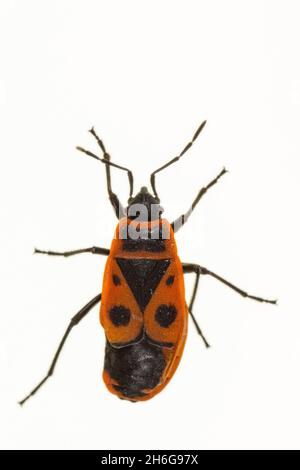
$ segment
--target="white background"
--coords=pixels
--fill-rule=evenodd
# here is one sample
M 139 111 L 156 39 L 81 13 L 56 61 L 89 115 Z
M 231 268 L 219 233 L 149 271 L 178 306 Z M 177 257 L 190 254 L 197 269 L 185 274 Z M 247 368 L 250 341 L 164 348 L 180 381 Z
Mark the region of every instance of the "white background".
M 299 1 L 160 1 L 2 0 L 0 10 L 0 122 L 1 144 L 0 197 L 1 210 L 0 423 L 0 448 L 193 449 L 299 448 L 300 394 L 299 223 L 300 120 Z M 186 210 L 199 189 L 225 166 L 231 171 L 208 193 L 177 238 L 181 259 L 205 265 L 254 294 L 279 299 L 278 308 L 244 299 L 213 279 L 203 277 L 194 312 L 213 347 L 207 351 L 191 325 L 182 363 L 168 388 L 147 403 L 132 404 L 117 399 L 106 390 L 101 378 L 104 353 L 104 338 L 96 308 L 71 335 L 64 349 L 53 379 L 22 409 L 16 404 L 42 377 L 71 316 L 100 290 L 105 259 L 87 254 L 65 260 L 32 256 L 33 247 L 62 250 L 96 245 L 109 247 L 116 221 L 106 195 L 104 167 L 75 150 L 79 144 L 97 152 L 97 145 L 86 131 L 94 124 L 116 162 L 134 169 L 137 189 L 148 182 L 150 172 L 180 152 L 202 120 L 209 120 L 204 132 L 184 159 L 157 177 L 157 186 L 169 220 Z M 127 176 L 115 170 L 112 182 L 124 201 L 128 195 Z M 192 281 L 191 275 L 186 285 L 189 294 Z

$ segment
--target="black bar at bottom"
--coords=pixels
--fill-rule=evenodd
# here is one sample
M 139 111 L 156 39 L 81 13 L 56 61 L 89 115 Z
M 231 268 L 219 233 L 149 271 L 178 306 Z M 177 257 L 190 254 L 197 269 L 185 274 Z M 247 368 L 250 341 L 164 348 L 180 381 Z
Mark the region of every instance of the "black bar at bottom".
M 108 466 L 122 465 L 125 468 L 136 468 L 142 465 L 184 465 L 182 466 L 191 465 L 196 466 L 200 464 L 201 459 L 199 450 L 37 450 L 20 450 L 14 451 L 8 450 L 4 453 L 10 454 L 10 464 L 15 460 L 20 460 L 23 466 L 28 461 L 38 462 L 43 465 L 46 453 L 47 465 L 51 463 L 62 463 L 66 458 L 69 466 L 73 461 L 77 466 L 81 464 L 86 468 L 88 463 L 90 469 L 96 468 L 98 469 L 102 467 L 104 469 Z M 6 460 L 7 455 L 3 454 Z M 33 451 L 37 455 L 33 456 Z

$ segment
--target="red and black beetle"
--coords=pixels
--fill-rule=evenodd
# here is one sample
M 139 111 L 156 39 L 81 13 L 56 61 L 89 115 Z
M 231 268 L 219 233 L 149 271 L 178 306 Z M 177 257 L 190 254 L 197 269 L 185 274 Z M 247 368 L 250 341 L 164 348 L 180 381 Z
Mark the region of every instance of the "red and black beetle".
M 277 300 L 269 300 L 248 294 L 217 274 L 198 264 L 182 263 L 178 256 L 174 235 L 186 222 L 203 195 L 226 173 L 225 168 L 206 186 L 199 191 L 189 210 L 171 223 L 161 217 L 163 210 L 156 190 L 155 177 L 157 173 L 179 160 L 193 144 L 205 125 L 205 120 L 197 130 L 192 139 L 177 156 L 151 174 L 152 195 L 144 186 L 133 198 L 133 176 L 131 171 L 112 162 L 103 143 L 92 128 L 90 132 L 96 139 L 103 153 L 103 159 L 79 146 L 77 149 L 105 164 L 108 195 L 119 221 L 112 244 L 110 249 L 95 247 L 64 252 L 35 250 L 36 253 L 66 257 L 86 252 L 108 256 L 103 279 L 102 293 L 97 295 L 73 317 L 59 345 L 47 375 L 19 404 L 24 404 L 47 380 L 52 374 L 63 346 L 72 328 L 80 322 L 94 306 L 101 301 L 100 320 L 106 334 L 106 345 L 103 378 L 108 390 L 120 398 L 132 401 L 142 401 L 150 399 L 165 387 L 175 372 L 183 352 L 187 333 L 188 314 L 190 314 L 198 332 L 207 347 L 209 346 L 193 314 L 193 307 L 200 275 L 209 275 L 225 284 L 241 295 L 258 301 L 275 304 Z M 130 194 L 127 207 L 123 208 L 116 194 L 112 191 L 110 170 L 112 166 L 127 172 L 130 186 Z M 188 305 L 185 300 L 184 273 L 195 273 L 195 282 L 191 298 Z

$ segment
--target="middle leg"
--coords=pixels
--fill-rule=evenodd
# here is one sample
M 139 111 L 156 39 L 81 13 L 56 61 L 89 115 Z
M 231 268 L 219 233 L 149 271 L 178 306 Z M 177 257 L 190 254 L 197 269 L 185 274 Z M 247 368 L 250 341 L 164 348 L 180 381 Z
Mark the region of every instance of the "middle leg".
M 34 250 L 34 254 L 44 254 L 52 256 L 62 256 L 67 257 L 83 253 L 89 253 L 102 255 L 107 256 L 109 255 L 110 251 L 109 249 L 94 246 L 92 247 L 63 252 L 49 251 L 40 250 L 36 248 Z
M 273 304 L 277 304 L 277 300 L 271 300 L 260 297 L 253 295 L 251 295 L 246 292 L 217 274 L 200 265 L 188 263 L 182 263 L 183 267 L 183 272 L 188 273 L 192 272 L 201 274 L 205 275 L 209 275 L 214 278 L 226 285 L 239 294 L 244 297 L 252 299 L 257 301 L 262 302 Z
M 201 272 L 200 269 L 189 269 L 190 266 L 194 266 L 186 263 L 182 263 L 183 269 L 184 274 L 192 273 L 196 273 L 196 277 L 190 302 L 188 306 L 188 309 L 194 324 L 198 333 L 201 337 L 206 347 L 209 348 L 210 346 L 205 337 L 193 313 L 193 307 L 197 292 L 199 285 L 200 276 Z

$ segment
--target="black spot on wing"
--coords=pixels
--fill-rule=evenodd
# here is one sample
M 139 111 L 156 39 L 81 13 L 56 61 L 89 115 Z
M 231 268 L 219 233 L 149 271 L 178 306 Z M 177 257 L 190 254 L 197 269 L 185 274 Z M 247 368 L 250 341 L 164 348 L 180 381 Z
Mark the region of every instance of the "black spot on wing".
M 112 276 L 114 285 L 117 286 L 121 284 L 121 279 L 116 274 L 112 274 L 114 275 Z
M 172 275 L 168 277 L 166 281 L 166 285 L 171 286 L 174 282 L 175 277 L 176 276 Z
M 125 326 L 129 324 L 130 320 L 131 313 L 129 309 L 121 305 L 116 305 L 109 310 L 109 316 L 113 324 L 118 327 L 121 326 Z
M 155 315 L 155 319 L 160 326 L 164 328 L 168 328 L 175 320 L 177 315 L 177 311 L 175 306 L 171 304 L 170 305 L 162 304 L 157 309 Z

